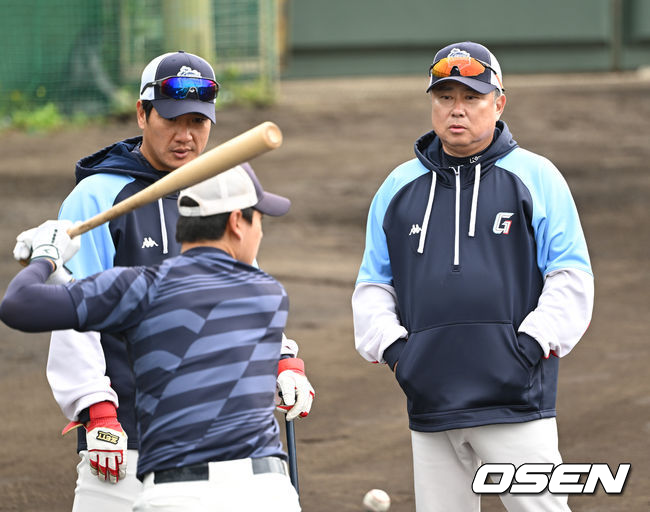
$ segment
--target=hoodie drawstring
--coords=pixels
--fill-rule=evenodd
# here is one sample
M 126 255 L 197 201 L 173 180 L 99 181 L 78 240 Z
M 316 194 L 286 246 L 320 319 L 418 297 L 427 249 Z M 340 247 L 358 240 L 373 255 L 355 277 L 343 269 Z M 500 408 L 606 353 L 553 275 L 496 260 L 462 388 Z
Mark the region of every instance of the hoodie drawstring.
M 158 202 L 160 219 L 160 223 L 162 235 L 163 254 L 168 254 L 168 241 L 166 225 L 165 221 L 163 203 L 163 199 L 159 197 Z
M 480 163 L 475 166 L 475 177 L 474 181 L 472 201 L 470 217 L 470 222 L 468 234 L 469 237 L 475 237 L 475 232 L 476 216 L 480 178 L 480 170 L 481 168 Z
M 454 250 L 454 266 L 459 266 L 460 262 L 459 253 L 460 237 L 459 233 L 460 203 L 460 192 L 461 188 L 460 177 L 460 167 L 453 168 L 455 176 L 455 227 Z M 417 252 L 423 254 L 434 197 L 437 178 L 437 174 L 432 171 L 432 180 L 426 209 L 422 224 Z M 468 235 L 470 237 L 475 237 L 475 231 L 481 172 L 481 167 L 480 163 L 475 166 L 475 173 L 472 197 Z
M 460 263 L 459 260 L 459 253 L 460 209 L 460 192 L 461 188 L 460 177 L 460 165 L 454 169 L 455 179 L 455 224 L 454 231 L 455 235 L 454 240 L 454 259 L 453 263 L 454 267 L 458 267 Z
M 422 228 L 419 239 L 419 243 L 417 251 L 420 255 L 423 253 L 429 221 L 430 216 L 433 203 L 434 196 L 437 178 L 437 174 L 432 171 L 432 180 L 430 188 L 428 200 L 426 209 L 422 224 Z

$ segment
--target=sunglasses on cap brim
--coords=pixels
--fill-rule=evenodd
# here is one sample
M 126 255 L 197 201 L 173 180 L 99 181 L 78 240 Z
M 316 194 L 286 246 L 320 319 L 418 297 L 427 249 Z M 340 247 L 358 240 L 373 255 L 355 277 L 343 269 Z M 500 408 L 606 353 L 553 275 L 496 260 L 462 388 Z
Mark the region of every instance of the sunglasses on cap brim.
M 210 102 L 215 100 L 218 94 L 219 88 L 219 84 L 212 79 L 199 77 L 175 76 L 171 76 L 145 84 L 141 91 L 141 95 L 147 87 L 157 87 L 163 96 L 173 99 L 181 100 L 190 97 L 196 97 L 201 101 Z
M 463 56 L 455 56 L 451 57 L 446 57 L 433 63 L 429 69 L 429 75 L 435 77 L 442 78 L 454 76 L 475 77 L 480 75 L 488 69 L 492 71 L 499 82 L 500 88 L 503 89 L 503 86 L 497 72 L 488 64 L 476 58 Z

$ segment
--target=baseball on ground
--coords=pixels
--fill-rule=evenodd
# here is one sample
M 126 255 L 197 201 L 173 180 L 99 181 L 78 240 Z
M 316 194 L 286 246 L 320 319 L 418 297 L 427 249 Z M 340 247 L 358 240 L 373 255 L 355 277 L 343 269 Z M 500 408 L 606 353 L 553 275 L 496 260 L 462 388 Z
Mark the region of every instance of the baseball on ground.
M 372 489 L 365 494 L 362 502 L 366 512 L 385 512 L 389 510 L 390 506 L 390 497 L 386 492 L 380 489 Z

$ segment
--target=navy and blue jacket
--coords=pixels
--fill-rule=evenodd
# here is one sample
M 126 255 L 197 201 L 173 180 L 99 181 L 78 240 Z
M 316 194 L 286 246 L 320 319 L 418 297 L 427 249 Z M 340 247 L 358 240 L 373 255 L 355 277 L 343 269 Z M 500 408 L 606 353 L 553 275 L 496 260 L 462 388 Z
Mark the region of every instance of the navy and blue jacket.
M 176 201 L 178 194 L 174 194 L 125 214 L 82 235 L 81 250 L 66 264 L 77 280 L 116 266 L 148 266 L 160 263 L 166 258 L 180 254 L 180 247 L 174 236 L 178 213 Z M 90 156 L 83 158 L 77 163 L 75 173 L 77 185 L 63 203 L 59 213 L 59 219 L 86 220 L 147 187 L 169 173 L 154 169 L 139 151 L 142 137 L 138 136 L 111 145 Z M 106 374 L 119 398 L 118 418 L 128 437 L 128 447 L 135 450 L 138 446 L 138 436 L 136 428 L 134 379 L 125 345 L 120 339 L 108 333 L 101 333 L 101 342 L 106 362 Z M 81 428 L 78 433 L 78 450 L 86 449 L 85 433 Z
M 564 179 L 550 161 L 517 146 L 504 122 L 497 122 L 494 140 L 487 150 L 464 165 L 445 165 L 441 144 L 434 131 L 422 136 L 415 144 L 416 157 L 396 168 L 380 187 L 370 206 L 366 239 L 366 247 L 357 283 L 373 283 L 394 287 L 399 318 L 409 338 L 397 340 L 384 351 L 383 358 L 392 368 L 397 361 L 396 378 L 407 396 L 410 427 L 418 431 L 437 431 L 496 423 L 520 422 L 555 416 L 558 363 L 556 356 L 545 360 L 532 337 L 517 331 L 522 321 L 536 307 L 546 275 L 556 270 L 571 268 L 591 272 L 587 249 L 575 205 Z

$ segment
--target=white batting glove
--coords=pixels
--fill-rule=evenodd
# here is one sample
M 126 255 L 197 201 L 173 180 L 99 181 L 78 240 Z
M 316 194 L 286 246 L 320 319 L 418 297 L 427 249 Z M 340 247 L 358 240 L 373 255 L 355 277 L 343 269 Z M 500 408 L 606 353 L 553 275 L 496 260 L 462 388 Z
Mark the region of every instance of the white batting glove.
M 304 372 L 304 362 L 298 358 L 286 358 L 280 360 L 278 369 L 277 390 L 275 402 L 277 410 L 286 413 L 286 421 L 293 421 L 297 416 L 306 417 L 309 413 L 315 396 L 315 392 Z
M 52 229 L 58 227 L 67 234 L 67 230 L 74 225 L 81 223 L 81 221 L 74 222 L 67 220 L 49 220 L 38 226 L 22 232 L 16 237 L 16 243 L 13 252 L 14 258 L 18 261 L 28 261 L 32 256 L 35 234 L 40 231 L 39 237 L 43 236 L 43 230 Z M 75 237 L 65 248 L 61 254 L 61 257 L 64 263 L 70 260 L 79 249 L 80 245 L 79 237 Z
M 87 448 L 89 456 L 90 472 L 101 480 L 115 484 L 126 477 L 127 457 L 127 436 L 117 419 L 116 407 L 112 402 L 106 401 L 94 404 L 89 407 L 90 421 L 85 424 Z M 72 422 L 64 429 L 63 434 L 82 424 L 77 422 Z
M 48 284 L 63 284 L 72 280 L 72 275 L 63 264 L 72 258 L 80 248 L 80 237 L 70 239 L 66 231 L 74 224 L 69 220 L 55 221 L 47 221 L 36 228 L 24 231 L 17 236 L 13 253 L 15 259 L 21 262 L 44 257 L 54 261 L 56 268 L 45 282 Z
M 13 257 L 19 262 L 26 262 L 30 259 L 32 248 L 32 241 L 34 233 L 37 228 L 33 228 L 22 232 L 16 237 L 16 242 L 15 246 L 13 250 Z
M 54 261 L 57 268 L 61 267 L 66 262 L 80 249 L 80 238 L 71 239 L 66 231 L 74 225 L 70 220 L 48 220 L 36 228 L 32 237 L 32 244 L 31 260 L 42 258 L 48 258 Z
M 38 228 L 34 228 L 21 232 L 16 238 L 16 243 L 13 252 L 14 258 L 19 262 L 26 265 L 30 259 L 32 252 L 32 242 L 34 234 Z M 72 276 L 69 270 L 63 265 L 52 272 L 45 282 L 47 284 L 64 284 L 72 280 Z M 63 255 L 66 262 L 69 258 L 64 257 L 68 255 Z M 71 243 L 71 247 L 74 248 L 74 247 Z

